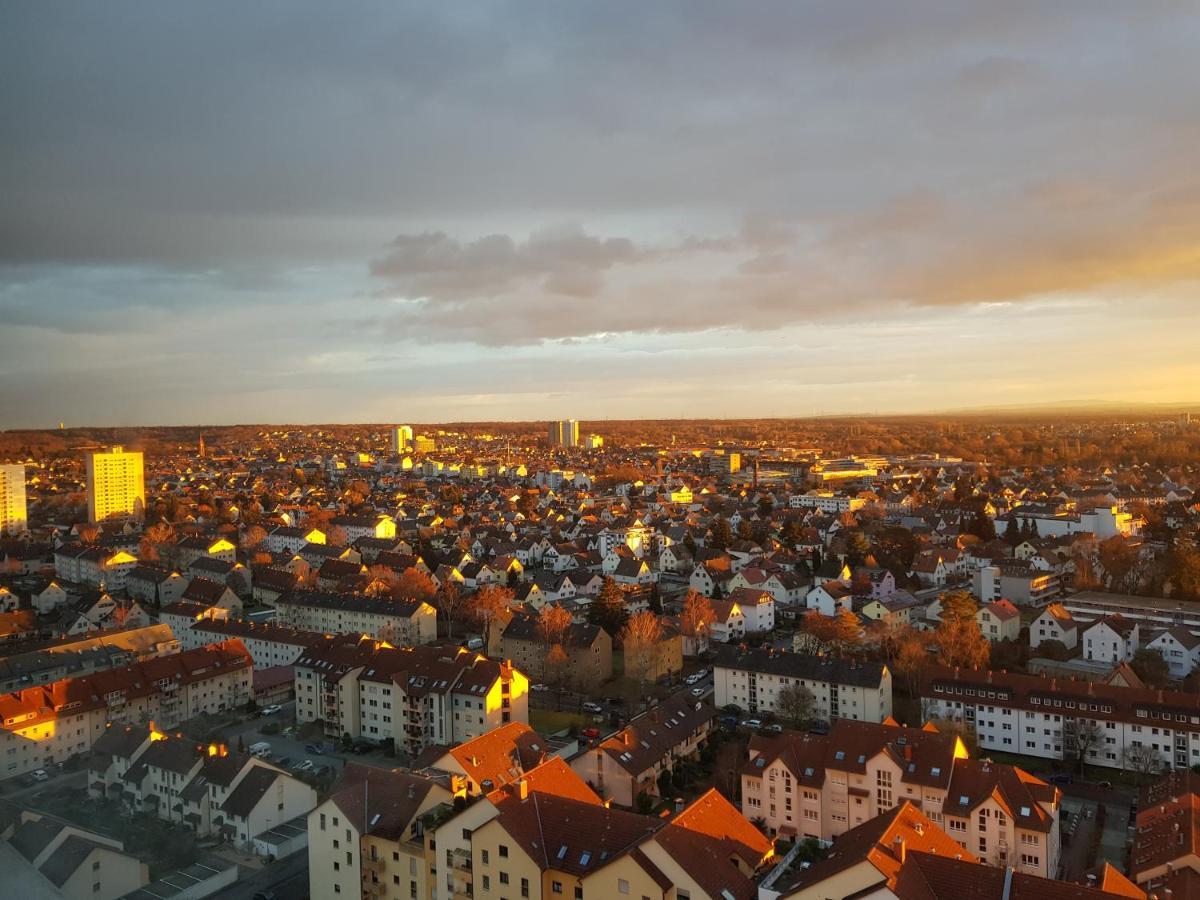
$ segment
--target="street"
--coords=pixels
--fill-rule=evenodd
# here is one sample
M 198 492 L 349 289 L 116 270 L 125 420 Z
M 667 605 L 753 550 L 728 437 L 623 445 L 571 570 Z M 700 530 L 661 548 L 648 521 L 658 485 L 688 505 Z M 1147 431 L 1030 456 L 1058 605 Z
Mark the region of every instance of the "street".
M 308 853 L 304 850 L 264 867 L 250 875 L 244 875 L 245 870 L 241 870 L 242 875 L 236 883 L 220 895 L 224 900 L 251 900 L 256 892 L 269 890 L 274 892 L 280 900 L 303 900 L 308 897 Z

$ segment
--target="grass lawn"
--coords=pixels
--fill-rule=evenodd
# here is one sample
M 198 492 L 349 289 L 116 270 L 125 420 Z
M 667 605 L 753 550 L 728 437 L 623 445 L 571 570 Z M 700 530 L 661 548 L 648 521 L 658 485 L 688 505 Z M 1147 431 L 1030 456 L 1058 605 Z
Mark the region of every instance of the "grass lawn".
M 591 724 L 590 717 L 578 713 L 533 708 L 529 709 L 529 725 L 541 734 L 548 736 L 568 729 L 573 725 L 583 728 Z

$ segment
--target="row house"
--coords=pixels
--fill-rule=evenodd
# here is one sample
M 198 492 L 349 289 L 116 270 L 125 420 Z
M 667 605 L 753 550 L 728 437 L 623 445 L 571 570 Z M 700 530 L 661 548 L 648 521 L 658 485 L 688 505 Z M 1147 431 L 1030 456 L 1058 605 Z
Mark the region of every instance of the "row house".
M 322 721 L 327 738 L 339 739 L 346 735 L 378 742 L 393 741 L 398 749 L 415 754 L 434 744 L 449 745 L 473 738 L 510 721 L 528 722 L 528 678 L 508 662 L 498 662 L 460 647 L 443 646 L 395 647 L 364 638 L 355 643 L 335 641 L 306 651 L 294 664 L 297 722 Z
M 437 636 L 437 614 L 435 608 L 427 602 L 419 600 L 402 600 L 333 593 L 298 591 L 277 600 L 276 607 L 278 624 L 294 629 L 333 634 L 359 634 L 385 641 L 396 646 L 413 646 L 434 642 Z
M 57 631 L 63 635 L 81 635 L 118 627 L 143 627 L 150 624 L 150 617 L 135 600 L 114 598 L 106 591 L 89 591 L 71 599 L 62 608 Z
M 215 836 L 246 849 L 252 846 L 254 837 L 310 812 L 318 804 L 314 788 L 264 760 L 214 744 L 206 746 L 168 735 L 151 726 L 144 728 L 111 728 L 97 741 L 89 763 L 88 794 L 96 799 L 119 799 L 132 813 L 147 812 L 166 822 L 186 826 L 199 838 Z
M 716 711 L 710 701 L 699 700 L 684 691 L 675 694 L 655 707 L 633 718 L 624 728 L 576 756 L 570 763 L 573 770 L 602 796 L 623 807 L 633 808 L 641 794 L 658 799 L 661 795 L 658 780 L 664 772 L 672 772 L 679 761 L 695 758 L 712 730 Z
M 123 843 L 108 836 L 86 830 L 73 823 L 6 803 L 0 807 L 0 839 L 8 842 L 11 851 L 6 855 L 5 881 L 14 894 L 26 897 L 61 897 L 70 900 L 115 900 L 128 896 L 136 896 L 149 880 L 148 866 L 132 853 L 126 852 Z
M 166 728 L 203 713 L 216 713 L 244 706 L 252 697 L 252 661 L 246 649 L 235 640 L 199 649 L 142 661 L 123 667 L 62 680 L 0 696 L 0 718 L 5 726 L 0 733 L 0 769 L 5 777 L 15 777 L 89 751 L 110 724 L 157 721 Z
M 930 725 L 922 729 L 899 726 L 891 720 L 878 724 L 838 720 L 828 734 L 788 733 L 772 738 L 752 737 L 749 760 L 741 771 L 743 815 L 762 820 L 769 833 L 828 842 L 905 801 L 914 805 L 972 854 L 987 863 L 1045 877 L 1057 874 L 1061 845 L 1059 825 L 1060 793 L 1055 787 L 1016 767 L 971 758 L 960 736 L 940 733 Z
M 1073 760 L 1082 755 L 1088 764 L 1145 771 L 1189 767 L 1200 763 L 1200 697 L 1189 693 L 999 672 L 939 668 L 928 673 L 919 689 L 925 716 L 961 723 L 976 737 L 980 749 L 1014 753 L 1054 760 Z
M 892 715 L 892 677 L 887 665 L 873 661 L 861 661 L 774 650 L 770 648 L 747 649 L 728 646 L 719 649 L 713 669 L 716 707 L 733 705 L 749 713 L 776 714 L 778 692 L 790 686 L 802 686 L 814 695 L 816 716 L 827 721 L 844 718 L 880 723 Z

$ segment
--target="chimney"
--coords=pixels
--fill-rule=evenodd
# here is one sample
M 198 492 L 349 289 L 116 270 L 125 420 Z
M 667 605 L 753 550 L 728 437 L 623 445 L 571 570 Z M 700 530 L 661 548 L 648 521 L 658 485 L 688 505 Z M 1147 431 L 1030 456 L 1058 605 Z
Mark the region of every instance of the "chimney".
M 906 861 L 906 842 L 902 836 L 897 835 L 894 840 L 893 853 L 896 859 L 902 864 Z
M 911 745 L 906 745 L 904 748 L 904 757 L 906 761 L 912 761 L 913 754 Z
M 518 797 L 522 802 L 528 798 L 529 790 L 529 784 L 527 779 L 523 777 L 519 780 L 517 784 Z

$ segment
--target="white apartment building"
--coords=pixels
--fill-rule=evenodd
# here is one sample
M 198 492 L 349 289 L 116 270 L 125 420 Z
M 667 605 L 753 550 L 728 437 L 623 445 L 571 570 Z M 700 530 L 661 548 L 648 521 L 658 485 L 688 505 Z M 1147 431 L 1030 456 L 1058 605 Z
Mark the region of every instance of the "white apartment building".
M 394 648 L 369 639 L 335 642 L 309 649 L 295 663 L 297 722 L 322 721 L 327 738 L 340 739 L 345 735 L 379 742 L 394 741 L 397 747 L 415 755 L 432 744 L 452 745 L 476 737 L 511 721 L 528 722 L 528 678 L 508 662 L 498 662 L 460 647 L 436 646 Z
M 811 508 L 826 513 L 840 513 L 857 510 L 866 506 L 866 500 L 825 491 L 811 491 L 804 494 L 792 495 L 789 499 L 789 507 L 793 509 Z
M 809 690 L 815 698 L 816 716 L 827 721 L 843 718 L 880 723 L 892 714 L 892 676 L 887 666 L 878 662 L 865 662 L 762 648 L 745 650 L 728 646 L 720 649 L 713 669 L 716 708 L 732 704 L 749 713 L 776 713 L 778 692 L 787 686 L 798 685 Z
M 20 464 L 2 464 L 0 468 L 0 536 L 13 535 L 27 530 L 26 483 L 25 467 Z
M 413 600 L 408 601 L 318 592 L 298 591 L 278 598 L 276 605 L 278 624 L 295 629 L 322 633 L 366 635 L 400 647 L 432 643 L 437 638 L 437 614 L 435 608 L 425 601 Z
M 102 522 L 112 518 L 144 520 L 145 514 L 144 454 L 139 451 L 125 451 L 124 447 L 117 445 L 106 451 L 89 451 L 85 457 L 88 516 L 90 522 Z
M 993 866 L 1011 866 L 1018 871 L 1052 878 L 1057 872 L 1061 845 L 1059 825 L 1060 793 L 1055 787 L 1016 767 L 971 759 L 960 737 L 925 729 L 839 720 L 828 734 L 788 733 L 772 738 L 751 738 L 749 762 L 742 768 L 742 813 L 749 819 L 761 818 L 768 833 L 790 838 L 813 838 L 826 843 L 906 801 L 913 803 L 966 849 Z
M 293 665 L 306 649 L 330 640 L 326 634 L 289 628 L 269 622 L 259 623 L 241 620 L 204 617 L 186 629 L 176 633 L 183 649 L 192 649 L 237 637 L 250 654 L 256 669 Z
M 928 675 L 920 688 L 924 716 L 962 723 L 976 736 L 980 750 L 995 750 L 1064 761 L 1083 753 L 1088 764 L 1118 768 L 1187 768 L 1200 762 L 1200 696 L 1183 692 L 1131 688 L 1091 682 L 1004 673 L 939 668 Z

